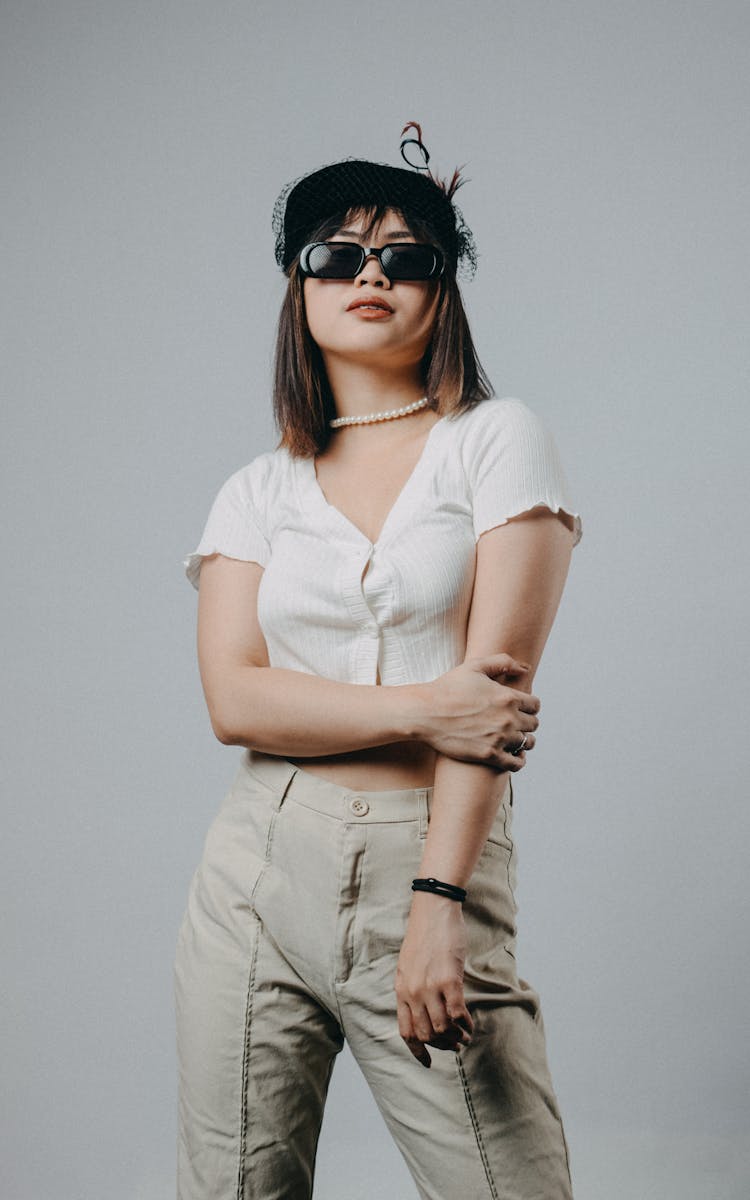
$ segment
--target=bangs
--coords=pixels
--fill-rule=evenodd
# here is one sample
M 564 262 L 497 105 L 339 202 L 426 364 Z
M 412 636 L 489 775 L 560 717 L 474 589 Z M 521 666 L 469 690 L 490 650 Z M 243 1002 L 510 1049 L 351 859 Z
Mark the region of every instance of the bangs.
M 370 206 L 355 206 L 333 215 L 315 229 L 309 237 L 309 241 L 321 241 L 330 238 L 341 229 L 347 227 L 350 222 L 362 220 L 364 225 L 359 237 L 368 242 L 374 231 L 383 220 L 387 213 L 393 213 L 399 216 L 415 239 L 436 245 L 445 252 L 445 249 L 435 231 L 428 223 L 394 204 L 379 204 Z

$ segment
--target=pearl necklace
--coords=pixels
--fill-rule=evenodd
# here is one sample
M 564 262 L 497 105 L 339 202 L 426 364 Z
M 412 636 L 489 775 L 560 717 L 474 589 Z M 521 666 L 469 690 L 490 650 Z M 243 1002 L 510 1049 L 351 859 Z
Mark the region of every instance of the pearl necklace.
M 329 427 L 334 428 L 345 425 L 369 423 L 393 419 L 416 411 L 425 407 L 430 402 L 426 397 L 420 400 L 413 402 L 401 408 L 368 414 L 360 416 L 339 417 L 329 421 Z

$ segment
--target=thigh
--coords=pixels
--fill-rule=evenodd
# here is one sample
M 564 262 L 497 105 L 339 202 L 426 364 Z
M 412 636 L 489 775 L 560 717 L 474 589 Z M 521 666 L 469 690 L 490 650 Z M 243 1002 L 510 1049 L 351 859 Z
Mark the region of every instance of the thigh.
M 179 1087 L 178 1120 L 178 1200 L 215 1200 L 218 1196 L 240 1200 L 276 1200 L 291 1193 L 303 1200 L 312 1194 L 314 1163 L 324 1104 L 334 1060 L 344 1041 L 337 1021 L 309 990 L 265 928 L 253 902 L 270 854 L 280 799 L 241 771 L 208 832 L 202 857 L 190 885 L 187 907 L 178 934 L 174 971 Z

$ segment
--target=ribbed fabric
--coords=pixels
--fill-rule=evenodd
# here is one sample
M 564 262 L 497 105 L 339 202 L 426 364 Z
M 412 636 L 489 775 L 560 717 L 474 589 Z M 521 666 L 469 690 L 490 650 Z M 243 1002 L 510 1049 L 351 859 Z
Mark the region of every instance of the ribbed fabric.
M 539 505 L 574 516 L 576 546 L 582 537 L 581 519 L 570 502 L 566 479 L 554 439 L 537 415 L 517 398 L 492 398 L 461 414 L 444 416 L 431 427 L 422 454 L 391 510 L 375 544 L 326 499 L 318 483 L 312 458 L 293 458 L 285 448 L 264 452 L 229 478 L 217 494 L 198 548 L 183 561 L 188 579 L 197 589 L 202 558 L 218 552 L 231 558 L 257 562 L 265 568 L 258 591 L 258 619 L 267 645 L 270 664 L 346 682 L 372 684 L 391 685 L 430 681 L 463 662 L 468 614 L 474 582 L 476 541 L 483 532 Z

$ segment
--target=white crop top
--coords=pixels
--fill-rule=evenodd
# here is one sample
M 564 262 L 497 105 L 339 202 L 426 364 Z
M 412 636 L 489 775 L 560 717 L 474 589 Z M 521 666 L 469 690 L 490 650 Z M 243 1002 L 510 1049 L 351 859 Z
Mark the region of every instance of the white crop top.
M 218 552 L 230 558 L 256 562 L 265 567 L 258 590 L 257 617 L 266 642 L 270 664 L 350 683 L 374 684 L 393 685 L 430 681 L 463 662 L 475 569 L 475 544 L 481 533 L 539 505 L 569 513 L 575 518 L 575 546 L 582 536 L 581 519 L 571 506 L 566 479 L 554 440 L 538 416 L 517 398 L 491 398 L 460 414 L 443 416 L 431 427 L 420 458 L 394 504 L 375 545 L 327 499 L 317 480 L 313 458 L 293 457 L 285 447 L 262 453 L 228 479 L 214 501 L 199 546 L 184 562 L 188 579 L 197 589 L 202 558 Z

